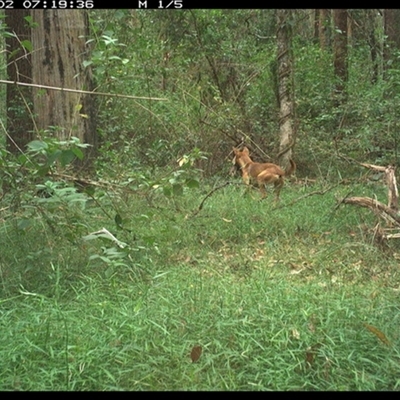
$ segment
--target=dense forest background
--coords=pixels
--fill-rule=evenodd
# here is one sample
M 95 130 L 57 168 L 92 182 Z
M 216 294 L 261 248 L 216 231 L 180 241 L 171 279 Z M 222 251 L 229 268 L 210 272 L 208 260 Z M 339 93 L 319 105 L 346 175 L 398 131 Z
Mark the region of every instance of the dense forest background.
M 244 139 L 262 159 L 276 160 L 279 152 L 279 77 L 277 69 L 277 25 L 276 10 L 194 10 L 171 12 L 114 11 L 110 10 L 92 16 L 96 44 L 92 61 L 97 81 L 102 90 L 148 97 L 155 96 L 169 98 L 166 102 L 149 101 L 138 104 L 125 99 L 104 99 L 100 102 L 99 127 L 103 148 L 134 147 L 123 153 L 141 163 L 162 166 L 197 148 L 207 154 L 207 160 L 200 165 L 208 176 L 227 173 L 226 159 L 232 147 Z M 330 174 L 352 173 L 352 165 L 344 157 L 375 163 L 397 163 L 398 55 L 397 10 L 344 10 L 344 28 L 335 26 L 334 12 L 327 10 L 295 10 L 286 16 L 290 31 L 289 39 L 293 69 L 292 86 L 294 111 L 292 117 L 296 143 L 293 148 L 299 176 L 326 177 Z M 346 92 L 343 101 L 337 101 L 337 87 Z
M 165 166 L 197 148 L 207 155 L 207 161 L 199 163 L 207 176 L 227 173 L 226 159 L 232 146 L 246 141 L 260 158 L 276 160 L 280 150 L 279 115 L 279 87 L 276 10 L 177 10 L 160 12 L 156 10 L 90 10 L 85 54 L 81 60 L 83 65 L 93 71 L 95 91 L 144 97 L 149 100 L 132 100 L 121 97 L 96 97 L 96 122 L 100 153 L 123 161 L 124 155 L 131 166 Z M 397 113 L 398 59 L 397 10 L 287 10 L 284 19 L 290 33 L 287 38 L 292 64 L 291 77 L 293 148 L 300 175 L 314 177 L 346 170 L 351 173 L 350 159 L 384 164 L 397 161 Z M 21 37 L 14 43 L 15 49 L 6 49 L 3 55 L 21 52 L 18 59 L 30 57 L 30 41 Z M 29 25 L 29 16 L 18 15 L 21 25 Z M 7 36 L 7 28 L 3 23 L 3 31 Z M 17 78 L 27 77 L 20 72 Z
M 118 11 L 109 10 L 92 16 L 96 44 L 92 60 L 97 82 L 103 91 L 168 98 L 166 102 L 150 101 L 138 104 L 122 99 L 101 99 L 99 126 L 103 146 L 134 146 L 127 154 L 141 163 L 162 166 L 196 148 L 206 153 L 209 159 L 201 165 L 208 176 L 226 173 L 226 159 L 232 147 L 245 139 L 262 158 L 275 160 L 279 152 L 279 102 L 277 65 L 276 10 L 196 10 L 164 12 Z M 289 37 L 293 63 L 292 87 L 294 110 L 293 121 L 296 143 L 293 149 L 300 176 L 319 176 L 336 175 L 338 171 L 351 173 L 351 166 L 341 156 L 374 163 L 397 163 L 398 53 L 397 10 L 344 10 L 344 28 L 335 26 L 334 12 L 327 10 L 295 10 L 286 16 L 290 31 Z M 338 103 L 336 89 L 341 86 L 347 96 Z M 342 45 L 344 47 L 343 73 L 340 68 Z

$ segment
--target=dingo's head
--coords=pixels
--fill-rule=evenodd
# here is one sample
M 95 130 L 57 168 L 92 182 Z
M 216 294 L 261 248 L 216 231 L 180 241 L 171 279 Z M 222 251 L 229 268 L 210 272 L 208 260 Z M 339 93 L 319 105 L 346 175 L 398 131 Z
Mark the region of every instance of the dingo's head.
M 247 147 L 245 147 L 241 150 L 238 149 L 234 147 L 231 149 L 233 149 L 234 157 L 232 161 L 232 164 L 236 164 L 242 167 L 250 161 L 251 161 L 249 158 L 249 151 Z

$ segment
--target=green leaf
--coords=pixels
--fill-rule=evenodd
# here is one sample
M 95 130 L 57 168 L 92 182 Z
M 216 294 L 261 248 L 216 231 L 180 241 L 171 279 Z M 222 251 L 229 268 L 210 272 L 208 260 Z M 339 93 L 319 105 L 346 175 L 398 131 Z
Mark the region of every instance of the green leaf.
M 170 197 L 171 197 L 172 193 L 172 191 L 170 187 L 164 186 L 163 188 L 163 192 L 165 196 Z
M 46 149 L 48 149 L 48 144 L 45 142 L 37 140 L 35 140 L 28 143 L 27 146 L 31 151 L 38 151 L 36 152 Z
M 121 218 L 120 214 L 116 214 L 114 219 L 117 226 L 121 227 L 121 226 L 123 222 L 122 217 Z
M 34 49 L 33 48 L 31 41 L 27 40 L 23 40 L 20 42 L 23 47 L 30 52 Z
M 84 68 L 85 68 L 93 64 L 93 61 L 89 60 L 85 60 L 84 62 L 83 60 L 83 64 L 82 62 Z
M 26 22 L 27 22 L 29 27 L 32 28 L 38 27 L 39 25 L 38 23 L 33 20 L 32 16 L 27 16 L 25 17 L 24 18 Z
M 172 187 L 173 194 L 176 196 L 180 196 L 183 195 L 183 186 L 180 184 L 174 184 Z
M 187 179 L 185 183 L 188 188 L 198 188 L 199 186 L 199 181 L 193 178 L 188 178 L 190 179 Z
M 48 156 L 46 165 L 50 166 L 59 158 L 62 152 L 61 150 L 56 150 Z
M 12 38 L 10 37 L 14 38 L 18 36 L 17 35 L 10 32 L 7 32 L 5 31 L 1 33 L 3 37 L 8 37 Z
M 75 148 L 71 149 L 71 150 L 78 159 L 81 160 L 84 158 L 84 155 L 81 149 L 79 148 Z
M 96 71 L 99 75 L 101 75 L 105 73 L 105 67 L 101 66 L 97 68 Z
M 73 151 L 71 150 L 63 150 L 59 158 L 60 158 L 60 162 L 62 166 L 65 166 L 69 164 L 75 159 L 75 155 Z
M 37 172 L 39 176 L 43 176 L 47 175 L 50 169 L 49 166 L 42 166 L 44 167 L 40 167 L 37 171 Z
M 105 275 L 108 280 L 113 274 L 114 274 L 115 270 L 114 266 L 112 265 L 105 270 Z
M 29 160 L 27 156 L 24 154 L 22 154 L 18 156 L 17 159 L 19 163 L 23 165 L 24 164 Z
M 116 39 L 114 39 L 106 35 L 102 35 L 103 40 L 106 45 L 113 44 L 115 44 L 119 41 Z

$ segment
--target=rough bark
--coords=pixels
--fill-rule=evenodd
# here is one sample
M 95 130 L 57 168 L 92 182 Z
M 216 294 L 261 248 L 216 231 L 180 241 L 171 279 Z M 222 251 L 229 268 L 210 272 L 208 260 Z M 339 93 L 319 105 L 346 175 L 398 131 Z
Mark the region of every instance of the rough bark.
M 392 43 L 397 47 L 395 48 L 400 48 L 400 29 L 399 25 L 400 21 L 400 9 L 384 9 L 384 31 L 386 38 L 387 36 L 387 41 Z
M 321 8 L 320 10 L 319 8 L 319 12 L 318 19 L 319 17 L 318 24 L 318 30 L 319 44 L 322 50 L 325 50 L 327 45 L 327 34 L 328 14 L 328 10 L 325 8 Z
M 294 132 L 293 125 L 294 116 L 293 93 L 293 59 L 291 49 L 291 35 L 289 21 L 291 10 L 279 9 L 277 12 L 277 46 L 278 82 L 279 104 L 280 109 L 279 114 L 280 139 L 279 154 L 279 162 L 285 169 L 289 167 L 292 156 L 292 149 L 294 141 Z
M 334 9 L 333 13 L 335 30 L 334 39 L 334 71 L 337 78 L 337 83 L 335 86 L 335 91 L 334 96 L 338 104 L 342 103 L 346 97 L 346 93 L 345 89 L 348 78 L 347 53 L 347 9 Z
M 392 68 L 396 63 L 396 57 L 392 57 L 394 50 L 400 49 L 400 9 L 384 9 L 383 13 L 384 21 L 384 28 L 385 42 L 383 48 L 384 68 L 385 72 L 391 64 Z
M 32 55 L 33 73 L 33 83 L 58 87 L 92 91 L 93 87 L 93 81 L 90 69 L 83 67 L 83 61 L 89 58 L 89 51 L 86 44 L 88 33 L 88 17 L 86 12 L 82 10 L 32 10 L 33 21 L 39 26 L 32 29 L 32 40 L 34 51 Z M 57 127 L 54 134 L 63 140 L 72 136 L 78 137 L 82 143 L 88 143 L 92 145 L 85 154 L 85 166 L 87 166 L 95 152 L 97 144 L 94 97 L 86 94 L 50 90 L 34 89 L 34 108 L 37 119 L 37 128 L 45 130 L 51 127 Z
M 314 13 L 313 18 L 311 21 L 311 24 L 312 22 L 314 26 L 314 30 L 313 35 L 315 43 L 319 42 L 318 41 L 319 35 L 319 21 L 320 9 L 314 9 Z
M 372 69 L 371 80 L 372 83 L 376 83 L 378 81 L 379 73 L 379 41 L 376 34 L 376 28 L 377 10 L 367 10 L 367 28 L 368 42 L 370 49 L 370 53 L 372 65 Z

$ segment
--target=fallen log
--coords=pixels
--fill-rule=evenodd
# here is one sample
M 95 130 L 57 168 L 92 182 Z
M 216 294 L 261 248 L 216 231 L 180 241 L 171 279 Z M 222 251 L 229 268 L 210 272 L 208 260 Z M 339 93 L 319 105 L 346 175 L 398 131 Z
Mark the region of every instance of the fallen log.
M 385 167 L 375 165 L 366 163 L 360 163 L 360 165 L 372 170 L 385 173 L 385 181 L 388 187 L 388 206 L 392 209 L 398 211 L 398 191 L 396 179 L 395 174 L 395 167 L 392 165 Z
M 345 204 L 350 204 L 357 205 L 371 209 L 375 213 L 377 214 L 390 224 L 392 225 L 396 225 L 400 226 L 400 217 L 397 211 L 374 199 L 365 197 L 348 197 L 341 200 Z
M 374 171 L 383 172 L 385 175 L 385 182 L 388 188 L 388 205 L 385 204 L 375 199 L 366 197 L 346 197 L 342 199 L 340 203 L 357 205 L 363 207 L 368 208 L 385 221 L 388 226 L 385 228 L 381 228 L 379 222 L 374 230 L 374 236 L 381 241 L 384 239 L 396 238 L 400 238 L 400 233 L 397 232 L 388 234 L 387 231 L 393 229 L 400 229 L 400 218 L 398 200 L 398 191 L 395 173 L 395 167 L 391 165 L 383 167 L 365 163 L 361 163 L 359 164 Z

